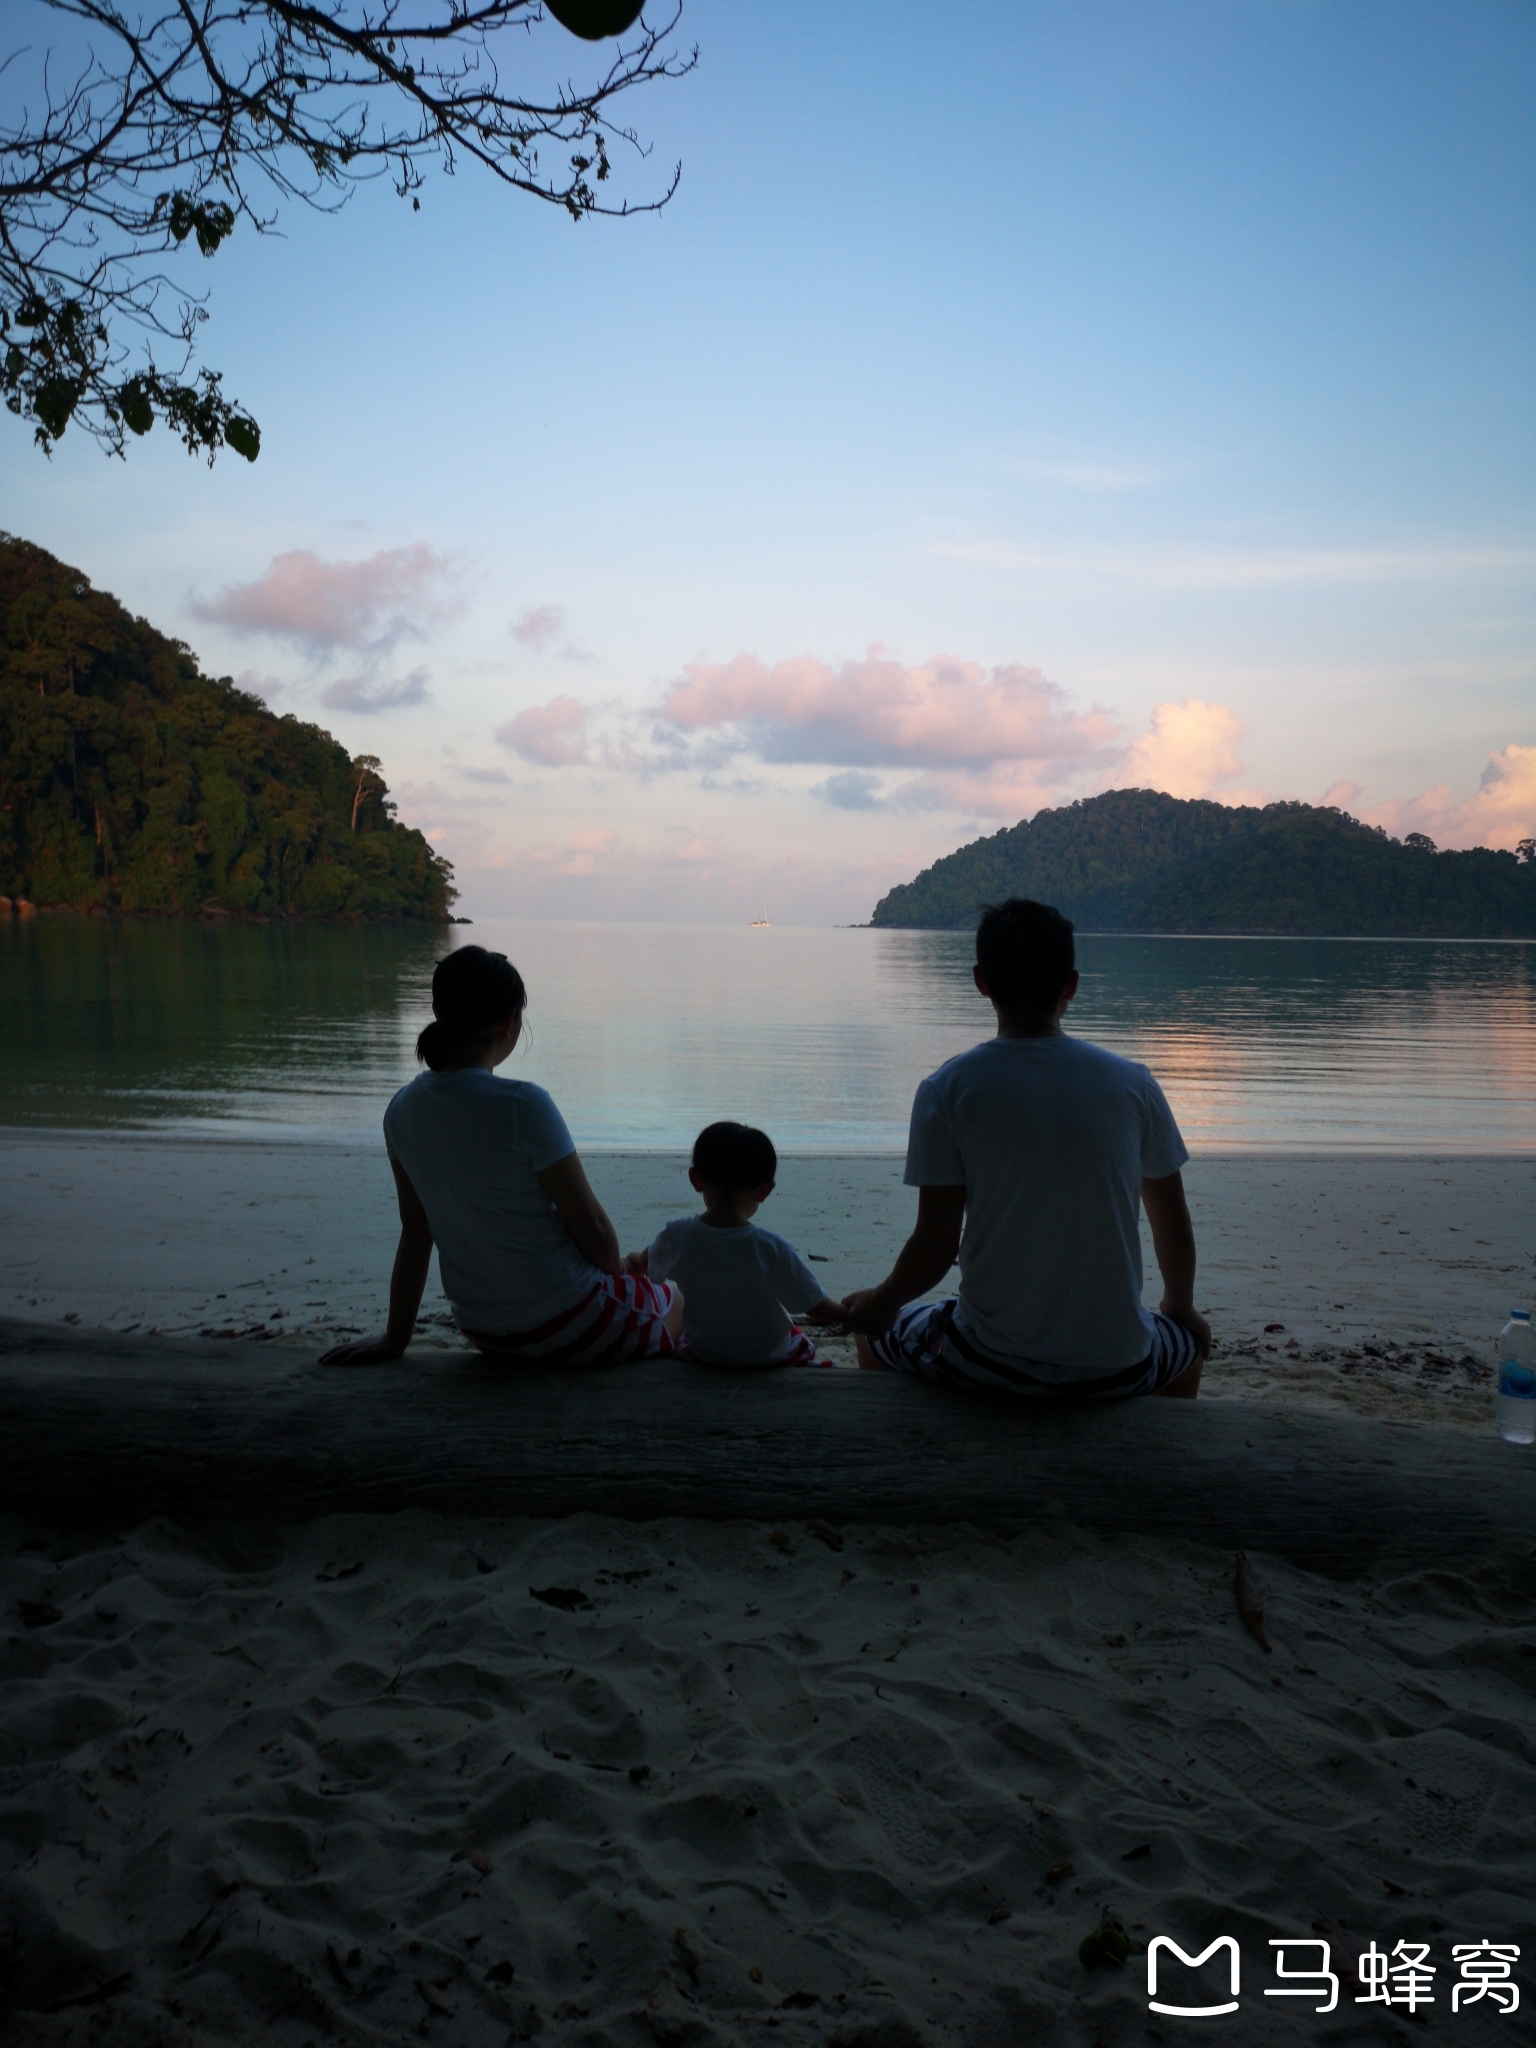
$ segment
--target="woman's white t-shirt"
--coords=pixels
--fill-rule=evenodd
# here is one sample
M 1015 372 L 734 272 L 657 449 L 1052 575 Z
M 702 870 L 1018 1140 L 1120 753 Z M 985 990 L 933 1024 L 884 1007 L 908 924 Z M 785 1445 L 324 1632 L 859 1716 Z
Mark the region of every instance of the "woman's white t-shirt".
M 443 1289 L 462 1328 L 513 1335 L 534 1330 L 582 1299 L 603 1276 L 578 1249 L 536 1176 L 576 1150 L 564 1119 L 546 1090 L 473 1067 L 420 1075 L 397 1093 L 384 1114 L 387 1154 L 403 1168 L 424 1207 L 437 1249 Z

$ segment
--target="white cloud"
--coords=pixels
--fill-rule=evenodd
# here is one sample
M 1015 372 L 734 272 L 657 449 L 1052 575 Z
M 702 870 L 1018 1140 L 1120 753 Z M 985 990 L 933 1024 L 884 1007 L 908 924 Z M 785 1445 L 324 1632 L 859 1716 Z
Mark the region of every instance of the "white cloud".
M 849 769 L 835 774 L 813 788 L 813 795 L 836 808 L 852 810 L 867 810 L 880 808 L 883 800 L 880 794 L 880 778 L 867 770 Z
M 357 713 L 374 713 L 417 705 L 428 698 L 429 673 L 423 668 L 416 668 L 402 678 L 388 679 L 362 674 L 335 680 L 321 694 L 321 702 L 329 708 Z
M 1018 474 L 1073 490 L 1096 495 L 1135 493 L 1152 489 L 1165 481 L 1173 472 L 1150 465 L 1118 465 L 1066 460 L 1025 459 L 1009 466 Z
M 1346 586 L 1457 581 L 1495 577 L 1529 577 L 1536 572 L 1536 549 L 1504 546 L 1385 549 L 1237 547 L 1225 544 L 1117 545 L 1071 549 L 1033 547 L 984 539 L 936 542 L 931 551 L 939 557 L 1002 570 L 1154 588 L 1161 591 Z
M 1207 797 L 1221 784 L 1241 774 L 1244 766 L 1237 749 L 1246 732 L 1241 720 L 1228 706 L 1190 699 L 1181 704 L 1162 702 L 1152 713 L 1152 728 L 1129 748 L 1116 778 L 1123 786 L 1152 788 L 1180 798 Z
M 1416 797 L 1379 803 L 1358 813 L 1367 823 L 1378 825 L 1398 838 L 1412 831 L 1424 832 L 1440 845 L 1451 848 L 1482 846 L 1511 850 L 1521 840 L 1536 835 L 1536 746 L 1511 744 L 1489 755 L 1477 792 L 1460 803 L 1452 803 L 1448 785 L 1440 785 Z

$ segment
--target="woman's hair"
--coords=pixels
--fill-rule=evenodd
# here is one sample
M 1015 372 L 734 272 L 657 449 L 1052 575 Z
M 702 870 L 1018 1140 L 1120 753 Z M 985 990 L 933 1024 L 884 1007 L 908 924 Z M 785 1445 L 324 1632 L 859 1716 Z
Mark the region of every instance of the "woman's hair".
M 742 1193 L 775 1179 L 777 1163 L 774 1145 L 763 1131 L 737 1122 L 721 1121 L 709 1125 L 696 1137 L 691 1165 L 704 1181 L 726 1193 Z
M 416 1056 L 435 1072 L 450 1070 L 469 1064 L 493 1031 L 511 1014 L 522 1015 L 528 999 L 522 976 L 504 954 L 490 952 L 480 946 L 469 943 L 437 962 L 432 977 L 432 1004 L 435 1020 L 422 1031 L 416 1042 Z
M 976 934 L 976 962 L 998 1007 L 1025 1016 L 1047 1015 L 1053 1010 L 1075 966 L 1073 924 L 1053 908 L 1029 899 L 1011 898 L 996 906 L 986 906 Z

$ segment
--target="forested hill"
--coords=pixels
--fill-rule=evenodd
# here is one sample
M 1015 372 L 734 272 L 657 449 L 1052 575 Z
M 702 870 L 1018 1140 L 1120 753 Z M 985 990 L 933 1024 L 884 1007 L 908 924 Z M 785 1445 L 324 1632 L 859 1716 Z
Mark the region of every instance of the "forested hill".
M 35 905 L 177 914 L 200 911 L 304 918 L 447 919 L 454 894 L 451 869 L 420 833 L 397 823 L 376 760 L 357 759 L 321 728 L 273 713 L 256 697 L 201 674 L 188 648 L 158 632 L 40 548 L 0 534 L 0 894 Z
M 1536 937 L 1536 851 L 1526 839 L 1519 854 L 1482 849 L 1441 852 L 1419 834 L 1400 842 L 1337 811 L 1291 802 L 1256 808 L 1181 800 L 1147 790 L 1118 790 L 1050 811 L 960 849 L 882 898 L 871 919 L 875 925 L 959 929 L 974 925 L 981 905 L 1019 894 L 1052 903 L 1083 929 L 1178 933 L 1255 933 L 1377 936 Z

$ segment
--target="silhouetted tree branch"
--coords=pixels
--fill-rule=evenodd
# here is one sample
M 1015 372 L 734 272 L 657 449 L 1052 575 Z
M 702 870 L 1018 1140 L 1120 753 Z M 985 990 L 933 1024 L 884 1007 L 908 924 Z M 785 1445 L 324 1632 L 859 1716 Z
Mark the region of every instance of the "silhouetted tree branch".
M 167 258 L 214 254 L 239 225 L 270 231 L 285 201 L 337 209 L 359 183 L 385 176 L 417 208 L 426 170 L 473 162 L 505 186 L 583 216 L 655 211 L 670 199 L 679 177 L 637 199 L 609 196 L 616 144 L 647 154 L 617 105 L 633 88 L 688 72 L 697 57 L 672 45 L 680 5 L 659 29 L 647 26 L 630 0 L 550 0 L 549 12 L 588 42 L 634 29 L 592 80 L 559 83 L 539 0 L 131 0 L 31 0 L 31 12 L 71 18 L 75 44 L 38 50 L 20 42 L 21 12 L 6 11 L 14 46 L 0 62 L 0 392 L 46 453 L 74 420 L 115 455 L 160 419 L 211 461 L 223 445 L 254 461 L 261 442 L 256 420 L 223 394 L 220 373 L 195 361 L 203 298 L 167 274 Z

